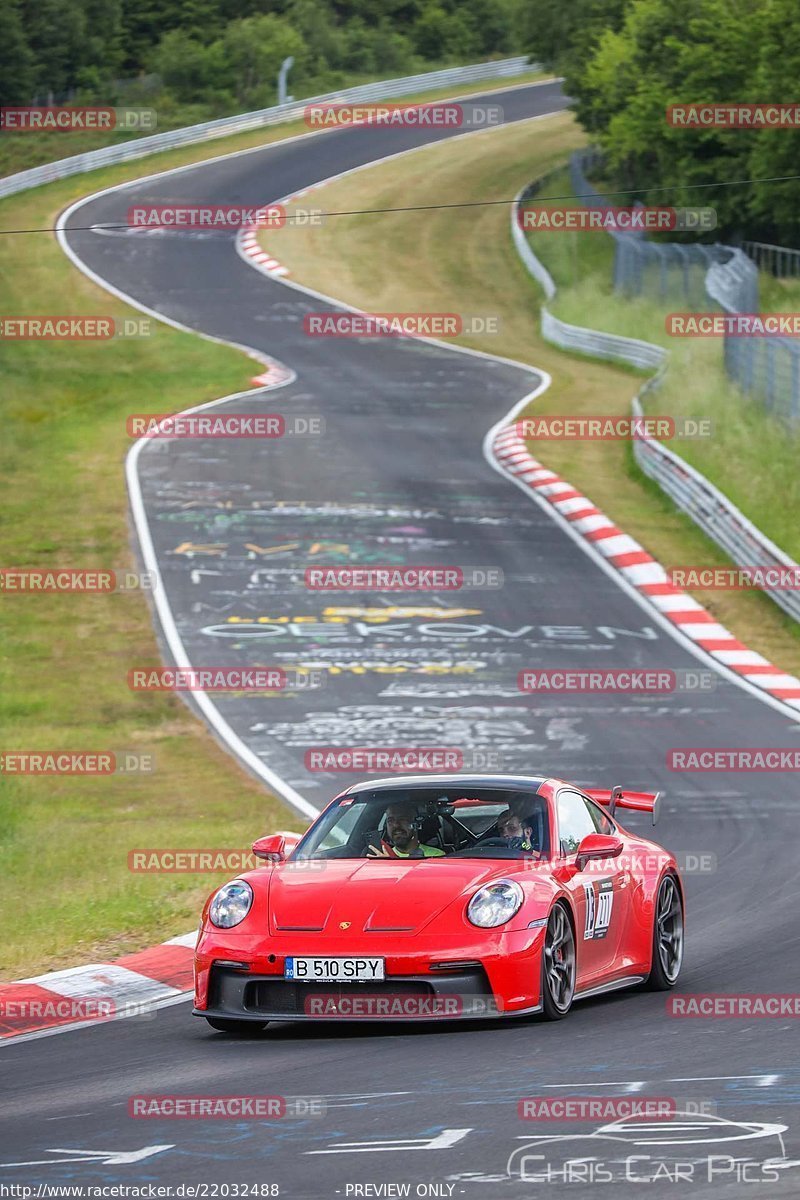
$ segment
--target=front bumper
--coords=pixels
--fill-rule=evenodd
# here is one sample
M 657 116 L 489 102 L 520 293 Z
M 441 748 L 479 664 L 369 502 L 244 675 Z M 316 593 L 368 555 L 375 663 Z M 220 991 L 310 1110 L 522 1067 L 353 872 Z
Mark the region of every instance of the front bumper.
M 385 956 L 386 978 L 379 983 L 302 983 L 284 978 L 285 954 L 342 954 L 316 939 L 293 940 L 290 949 L 283 938 L 260 942 L 257 953 L 241 938 L 206 931 L 198 945 L 195 964 L 196 978 L 195 1015 L 247 1021 L 367 1020 L 472 1020 L 531 1014 L 540 1011 L 541 949 L 545 938 L 542 928 L 506 932 L 488 944 L 465 946 L 440 941 L 417 944 L 398 954 L 373 944 L 348 946 L 347 953 Z M 275 952 L 279 940 L 281 953 Z
M 392 977 L 377 984 L 317 984 L 299 983 L 274 976 L 256 976 L 222 967 L 212 969 L 207 1009 L 193 1009 L 194 1015 L 249 1021 L 295 1021 L 320 1020 L 368 1021 L 373 1020 L 455 1020 L 495 1019 L 502 1016 L 526 1014 L 539 1011 L 539 1006 L 509 1013 L 502 1010 L 496 997 L 489 992 L 485 972 L 479 967 L 439 977 L 425 976 Z

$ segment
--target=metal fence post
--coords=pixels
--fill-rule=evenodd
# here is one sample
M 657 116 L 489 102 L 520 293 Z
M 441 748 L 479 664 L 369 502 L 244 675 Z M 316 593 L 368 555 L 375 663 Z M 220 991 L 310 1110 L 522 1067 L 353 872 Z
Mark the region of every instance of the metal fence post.
M 287 95 L 287 80 L 289 72 L 294 63 L 294 58 L 290 56 L 283 60 L 278 77 L 278 104 L 282 105 L 289 102 L 294 98 Z

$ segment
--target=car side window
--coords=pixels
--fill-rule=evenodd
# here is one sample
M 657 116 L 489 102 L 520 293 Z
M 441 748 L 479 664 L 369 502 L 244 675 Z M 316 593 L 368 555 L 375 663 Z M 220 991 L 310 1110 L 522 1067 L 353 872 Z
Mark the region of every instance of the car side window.
M 613 835 L 616 831 L 616 827 L 613 822 L 601 808 L 592 801 L 584 800 L 591 815 L 597 833 L 604 835 Z
M 582 838 L 598 831 L 588 802 L 577 792 L 563 790 L 558 794 L 557 806 L 560 846 L 562 854 L 569 855 L 576 853 Z

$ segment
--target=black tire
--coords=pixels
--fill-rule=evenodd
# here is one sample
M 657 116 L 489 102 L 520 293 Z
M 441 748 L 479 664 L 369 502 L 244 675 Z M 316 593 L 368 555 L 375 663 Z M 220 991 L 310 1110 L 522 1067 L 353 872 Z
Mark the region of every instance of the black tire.
M 205 1017 L 211 1028 L 219 1032 L 237 1035 L 245 1035 L 258 1032 L 266 1028 L 267 1022 L 257 1022 L 232 1019 Z
M 541 994 L 542 1016 L 545 1020 L 561 1020 L 569 1013 L 574 999 L 576 975 L 576 954 L 574 932 L 566 907 L 558 902 L 551 911 L 545 933 L 545 942 L 542 953 L 541 980 Z
M 674 876 L 668 875 L 661 880 L 654 909 L 651 971 L 645 985 L 648 990 L 661 991 L 668 990 L 675 986 L 682 966 L 684 943 L 683 905 L 679 884 Z

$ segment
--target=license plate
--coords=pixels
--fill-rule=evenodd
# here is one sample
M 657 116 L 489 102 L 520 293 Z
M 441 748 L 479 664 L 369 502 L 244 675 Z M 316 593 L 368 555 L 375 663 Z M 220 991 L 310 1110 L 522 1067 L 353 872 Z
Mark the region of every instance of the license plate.
M 385 960 L 381 958 L 367 957 L 326 958 L 322 957 L 287 957 L 285 961 L 284 978 L 301 982 L 371 982 L 385 980 Z

